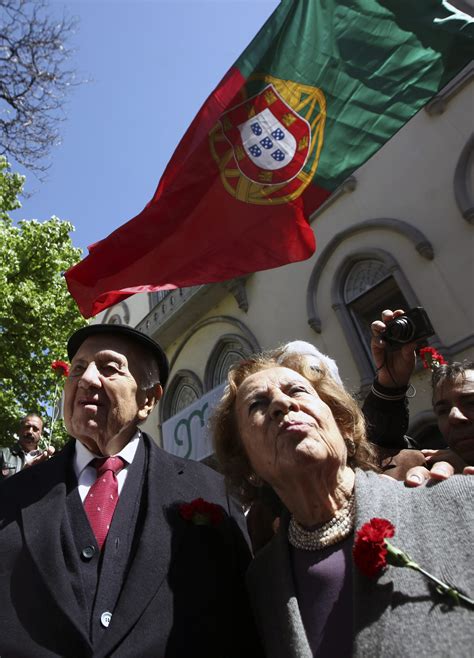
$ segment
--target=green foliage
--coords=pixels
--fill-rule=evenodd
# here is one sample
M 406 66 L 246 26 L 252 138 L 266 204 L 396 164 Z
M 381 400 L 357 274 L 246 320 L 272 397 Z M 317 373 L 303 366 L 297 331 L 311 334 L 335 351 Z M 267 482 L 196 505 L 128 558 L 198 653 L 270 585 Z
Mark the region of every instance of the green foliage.
M 10 445 L 20 417 L 29 411 L 36 411 L 42 416 L 47 427 L 57 376 L 51 369 L 51 361 L 59 359 L 67 360 L 66 349 L 67 338 L 76 329 L 86 324 L 68 291 L 62 273 L 80 259 L 81 251 L 73 247 L 69 234 L 74 228 L 72 224 L 54 217 L 44 222 L 21 220 L 15 227 L 7 213 L 19 205 L 17 195 L 21 193 L 23 178 L 9 172 L 7 163 L 0 159 L 0 420 L 0 445 Z M 62 443 L 66 435 L 57 423 L 53 443 Z
M 5 158 L 0 156 L 0 221 L 8 223 L 10 222 L 8 212 L 20 207 L 22 206 L 18 198 L 22 191 L 24 182 L 24 176 L 9 171 L 9 166 Z

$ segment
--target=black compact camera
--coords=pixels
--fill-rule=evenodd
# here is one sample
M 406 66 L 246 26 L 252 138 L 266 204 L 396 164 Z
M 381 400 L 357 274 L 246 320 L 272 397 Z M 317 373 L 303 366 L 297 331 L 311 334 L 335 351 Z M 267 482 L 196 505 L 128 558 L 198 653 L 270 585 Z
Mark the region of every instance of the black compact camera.
M 386 342 L 390 350 L 400 349 L 405 344 L 431 336 L 435 333 L 425 309 L 421 307 L 416 307 L 397 317 L 387 323 L 385 331 L 380 335 Z

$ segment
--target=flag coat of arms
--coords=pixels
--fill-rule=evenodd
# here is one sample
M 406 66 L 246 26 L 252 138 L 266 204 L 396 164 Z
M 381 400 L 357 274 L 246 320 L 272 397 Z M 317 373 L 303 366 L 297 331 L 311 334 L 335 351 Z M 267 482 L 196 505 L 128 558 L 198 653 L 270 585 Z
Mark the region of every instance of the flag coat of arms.
M 278 94 L 271 84 L 256 96 L 225 112 L 220 120 L 223 133 L 232 147 L 235 161 L 243 176 L 259 185 L 276 185 L 289 182 L 302 170 L 307 159 L 311 137 L 311 128 L 307 120 L 294 111 Z
M 89 247 L 89 255 L 65 274 L 69 289 L 86 318 L 135 293 L 189 286 L 225 280 L 309 258 L 315 251 L 315 238 L 308 221 L 311 213 L 357 168 L 363 164 L 472 59 L 474 51 L 474 20 L 442 0 L 349 0 L 283 0 L 264 26 L 206 101 L 179 144 L 160 181 L 155 194 L 144 210 L 103 240 Z

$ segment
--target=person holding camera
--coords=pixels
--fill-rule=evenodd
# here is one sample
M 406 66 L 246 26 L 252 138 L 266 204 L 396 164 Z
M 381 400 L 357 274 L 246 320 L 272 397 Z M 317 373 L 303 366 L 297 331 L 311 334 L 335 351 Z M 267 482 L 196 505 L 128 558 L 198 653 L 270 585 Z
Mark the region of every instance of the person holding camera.
M 394 311 L 388 309 L 383 311 L 381 320 L 374 321 L 371 326 L 372 335 L 371 344 L 371 350 L 377 374 L 363 406 L 363 412 L 369 427 L 374 428 L 374 432 L 369 433 L 371 441 L 383 448 L 394 449 L 419 449 L 418 443 L 406 435 L 408 428 L 409 418 L 407 392 L 409 387 L 410 379 L 415 368 L 416 360 L 415 348 L 416 340 L 400 346 L 397 350 L 390 349 L 384 335 L 388 324 L 396 318 L 405 315 L 402 309 Z
M 383 310 L 381 321 L 374 321 L 371 326 L 372 332 L 371 348 L 377 374 L 363 407 L 364 414 L 369 424 L 378 431 L 371 432 L 371 440 L 383 449 L 398 451 L 397 459 L 404 457 L 406 465 L 405 483 L 415 487 L 430 479 L 445 479 L 454 473 L 474 474 L 474 362 L 455 363 L 438 367 L 433 374 L 433 408 L 438 420 L 438 427 L 446 445 L 441 448 L 435 444 L 419 453 L 417 443 L 406 434 L 409 420 L 407 393 L 416 362 L 416 340 L 402 344 L 398 349 L 387 349 L 386 331 L 387 325 L 397 318 L 407 317 L 402 309 L 394 310 Z M 421 466 L 419 462 L 421 454 L 425 463 Z
M 400 309 L 393 311 L 387 309 L 382 312 L 382 319 L 374 321 L 371 326 L 372 335 L 371 350 L 377 374 L 363 406 L 363 411 L 369 426 L 374 428 L 374 432 L 369 432 L 370 440 L 383 448 L 396 449 L 416 449 L 420 447 L 416 441 L 407 435 L 409 420 L 407 392 L 410 386 L 410 380 L 416 364 L 416 356 L 415 349 L 419 340 L 434 333 L 429 320 L 423 309 L 413 309 L 407 313 Z M 439 447 L 437 438 L 434 438 L 432 447 Z M 419 312 L 412 320 L 410 315 L 415 311 Z
M 18 441 L 10 447 L 0 448 L 0 481 L 14 475 L 26 467 L 37 464 L 51 456 L 54 452 L 54 447 L 50 447 L 46 450 L 39 450 L 38 446 L 41 440 L 43 428 L 43 420 L 35 413 L 30 413 L 20 419 L 18 433 Z

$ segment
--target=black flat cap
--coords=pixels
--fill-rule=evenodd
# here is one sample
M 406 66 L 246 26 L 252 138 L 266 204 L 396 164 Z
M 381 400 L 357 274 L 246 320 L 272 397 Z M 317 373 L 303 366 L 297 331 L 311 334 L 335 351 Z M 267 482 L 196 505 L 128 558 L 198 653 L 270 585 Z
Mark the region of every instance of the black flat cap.
M 76 331 L 69 339 L 67 345 L 68 356 L 71 361 L 82 344 L 88 337 L 101 334 L 110 334 L 124 337 L 141 345 L 147 349 L 156 359 L 159 367 L 160 379 L 160 383 L 164 387 L 167 381 L 169 373 L 169 365 L 167 357 L 160 345 L 147 335 L 129 326 L 116 324 L 91 324 Z

